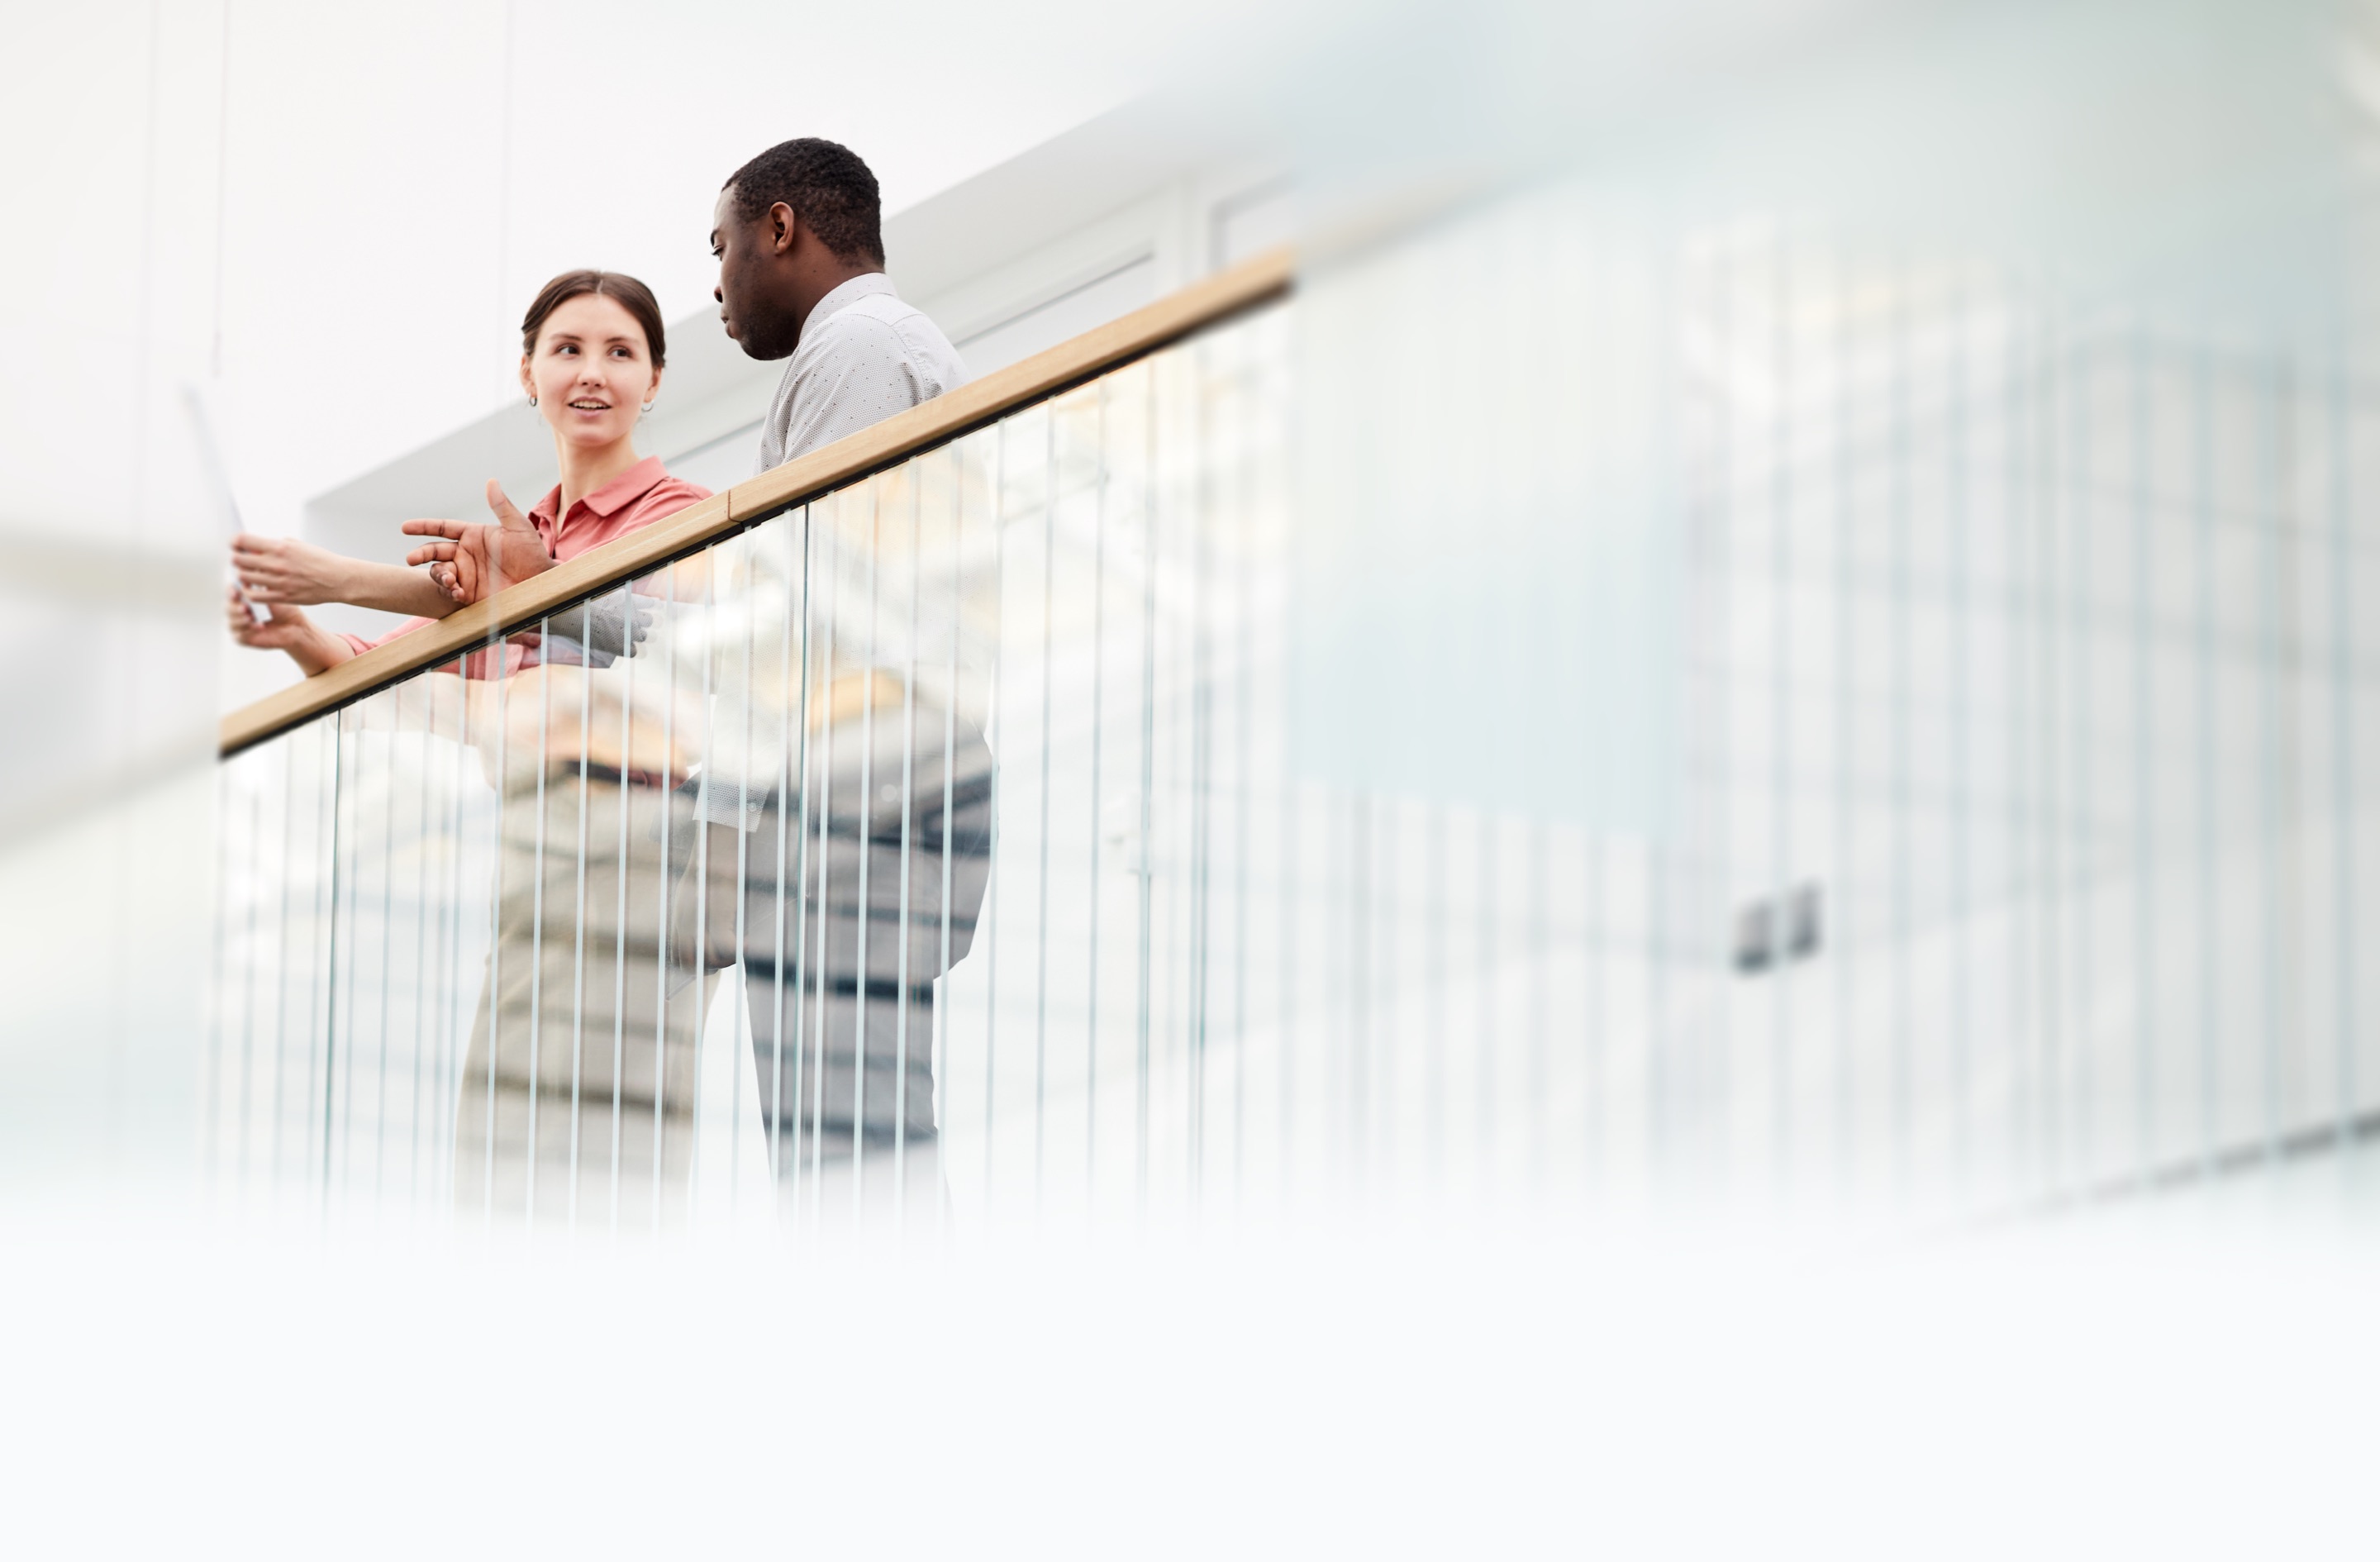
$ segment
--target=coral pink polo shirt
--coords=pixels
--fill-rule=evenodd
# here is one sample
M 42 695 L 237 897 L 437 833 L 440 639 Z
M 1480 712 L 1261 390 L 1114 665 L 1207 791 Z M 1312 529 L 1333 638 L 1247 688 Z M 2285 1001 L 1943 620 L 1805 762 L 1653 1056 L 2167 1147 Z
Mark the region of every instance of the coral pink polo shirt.
M 670 476 L 659 458 L 648 458 L 572 505 L 567 514 L 559 516 L 561 490 L 557 484 L 528 511 L 528 519 L 544 543 L 548 555 L 560 564 L 667 517 L 711 494 L 708 488 Z M 414 616 L 374 640 L 348 634 L 342 637 L 355 650 L 361 653 L 439 620 Z M 505 646 L 505 675 L 534 664 L 535 654 L 529 647 Z M 484 651 L 468 658 L 467 677 L 486 677 Z

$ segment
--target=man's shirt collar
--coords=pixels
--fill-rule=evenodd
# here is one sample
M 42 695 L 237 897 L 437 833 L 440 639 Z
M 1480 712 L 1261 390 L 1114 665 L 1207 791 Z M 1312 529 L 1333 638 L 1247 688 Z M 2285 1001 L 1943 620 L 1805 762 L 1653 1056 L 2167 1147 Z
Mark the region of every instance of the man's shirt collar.
M 890 276 L 880 271 L 850 278 L 820 299 L 804 322 L 802 336 L 807 339 L 811 328 L 863 298 L 880 294 L 898 298 L 897 291 Z

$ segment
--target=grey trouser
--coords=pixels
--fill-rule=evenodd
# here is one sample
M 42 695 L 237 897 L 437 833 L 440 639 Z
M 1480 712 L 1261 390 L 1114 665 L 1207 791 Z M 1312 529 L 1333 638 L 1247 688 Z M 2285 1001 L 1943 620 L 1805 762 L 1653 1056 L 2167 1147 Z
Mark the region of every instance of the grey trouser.
M 935 978 L 967 953 L 989 873 L 992 760 L 977 729 L 962 722 L 947 791 L 939 752 L 914 756 L 908 809 L 879 791 L 863 810 L 857 776 L 839 771 L 820 802 L 772 799 L 751 811 L 751 828 L 710 824 L 698 870 L 710 887 L 706 920 L 709 964 L 744 966 L 755 1069 L 772 1163 L 784 1180 L 869 1150 L 927 1145 L 937 1134 L 934 1101 Z

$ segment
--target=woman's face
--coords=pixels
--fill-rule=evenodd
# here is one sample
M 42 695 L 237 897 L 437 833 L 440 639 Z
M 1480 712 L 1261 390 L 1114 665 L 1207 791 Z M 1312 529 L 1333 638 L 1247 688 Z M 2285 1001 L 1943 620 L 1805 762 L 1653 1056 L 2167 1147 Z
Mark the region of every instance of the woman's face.
M 625 307 L 609 297 L 585 293 L 565 301 L 548 317 L 521 369 L 523 387 L 535 398 L 539 411 L 561 437 L 581 446 L 601 447 L 627 436 L 660 383 L 643 331 Z

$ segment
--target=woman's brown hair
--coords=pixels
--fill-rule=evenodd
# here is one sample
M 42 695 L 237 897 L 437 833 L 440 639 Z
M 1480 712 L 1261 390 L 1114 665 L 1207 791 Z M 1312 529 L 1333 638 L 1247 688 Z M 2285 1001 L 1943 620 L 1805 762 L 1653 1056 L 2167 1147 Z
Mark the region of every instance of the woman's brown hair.
M 656 298 L 643 283 L 628 275 L 590 269 L 565 272 L 550 280 L 539 292 L 522 321 L 524 354 L 533 354 L 539 332 L 555 310 L 572 298 L 591 294 L 613 299 L 634 317 L 646 337 L 652 363 L 657 370 L 665 365 L 664 330 Z

